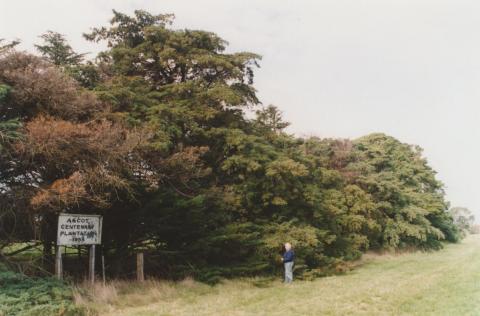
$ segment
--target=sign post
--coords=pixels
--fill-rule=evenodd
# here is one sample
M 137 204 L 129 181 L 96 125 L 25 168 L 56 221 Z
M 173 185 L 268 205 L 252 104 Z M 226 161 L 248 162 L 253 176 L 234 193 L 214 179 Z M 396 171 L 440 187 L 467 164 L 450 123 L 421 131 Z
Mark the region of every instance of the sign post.
M 95 280 L 95 245 L 91 245 L 90 247 L 89 260 L 89 279 L 91 284 L 94 284 Z
M 61 246 L 57 246 L 56 249 L 55 268 L 55 275 L 57 279 L 63 279 L 63 275 L 62 258 Z
M 89 260 L 89 279 L 92 284 L 95 279 L 95 245 L 101 244 L 102 222 L 102 217 L 99 215 L 93 215 L 71 214 L 61 213 L 58 220 L 57 241 L 56 272 L 57 277 L 61 278 L 63 274 L 61 253 L 60 246 L 90 245 Z

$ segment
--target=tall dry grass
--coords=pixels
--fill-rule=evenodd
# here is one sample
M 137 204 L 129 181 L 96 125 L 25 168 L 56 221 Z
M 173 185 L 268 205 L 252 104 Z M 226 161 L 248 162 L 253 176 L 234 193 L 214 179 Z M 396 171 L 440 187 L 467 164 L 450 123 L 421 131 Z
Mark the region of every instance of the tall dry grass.
M 209 291 L 212 287 L 195 281 L 191 278 L 187 278 L 179 282 L 159 280 L 147 280 L 143 282 L 120 280 L 109 281 L 105 285 L 101 282 L 96 282 L 93 284 L 87 281 L 77 285 L 74 289 L 74 299 L 77 306 L 83 307 L 88 311 L 88 315 L 95 315 L 109 313 L 119 309 L 131 307 L 147 305 L 155 302 L 170 301 L 180 296 L 185 296 L 186 292 L 195 295 L 200 295 Z

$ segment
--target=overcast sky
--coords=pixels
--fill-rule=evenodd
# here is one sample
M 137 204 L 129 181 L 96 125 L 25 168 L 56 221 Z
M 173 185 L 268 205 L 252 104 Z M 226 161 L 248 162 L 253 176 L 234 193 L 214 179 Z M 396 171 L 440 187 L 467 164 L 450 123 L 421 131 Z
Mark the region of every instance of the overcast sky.
M 314 135 L 324 137 L 354 138 L 373 132 L 384 132 L 408 143 L 417 144 L 425 149 L 425 155 L 446 186 L 447 195 L 453 206 L 466 206 L 477 213 L 477 222 L 480 217 L 480 196 L 477 184 L 480 178 L 480 1 L 405 0 L 389 1 L 358 0 L 304 1 L 219 0 L 215 1 L 191 0 L 146 0 L 142 1 L 102 0 L 0 0 L 0 38 L 22 39 L 21 49 L 33 50 L 33 44 L 39 42 L 38 35 L 50 29 L 63 33 L 78 52 L 97 52 L 99 47 L 85 41 L 80 35 L 94 26 L 106 25 L 113 9 L 129 13 L 136 9 L 144 9 L 154 13 L 174 13 L 176 17 L 175 27 L 207 30 L 215 32 L 230 42 L 229 51 L 252 51 L 262 55 L 261 69 L 256 72 L 255 84 L 263 104 L 276 104 L 292 124 L 290 131 L 299 135 Z

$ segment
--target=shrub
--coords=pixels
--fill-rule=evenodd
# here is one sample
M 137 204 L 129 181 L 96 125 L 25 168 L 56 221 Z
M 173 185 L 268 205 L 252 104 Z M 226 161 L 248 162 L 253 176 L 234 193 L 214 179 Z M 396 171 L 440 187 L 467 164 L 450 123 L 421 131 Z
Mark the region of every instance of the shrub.
M 30 278 L 20 274 L 9 271 L 0 265 L 0 316 L 8 316 L 12 315 L 21 316 L 68 316 L 70 315 L 75 316 L 84 315 L 84 311 L 74 305 L 72 291 L 70 287 L 61 281 L 51 278 Z

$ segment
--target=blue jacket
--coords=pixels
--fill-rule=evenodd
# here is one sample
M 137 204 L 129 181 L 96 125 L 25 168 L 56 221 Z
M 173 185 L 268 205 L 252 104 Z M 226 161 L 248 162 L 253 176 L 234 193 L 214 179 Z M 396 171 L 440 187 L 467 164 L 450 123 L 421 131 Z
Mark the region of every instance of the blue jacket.
M 295 257 L 294 251 L 293 250 L 289 250 L 285 252 L 283 256 L 283 261 L 284 263 L 289 262 L 293 262 Z

